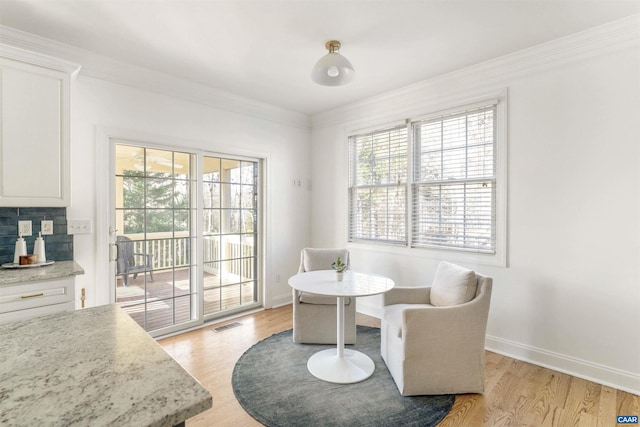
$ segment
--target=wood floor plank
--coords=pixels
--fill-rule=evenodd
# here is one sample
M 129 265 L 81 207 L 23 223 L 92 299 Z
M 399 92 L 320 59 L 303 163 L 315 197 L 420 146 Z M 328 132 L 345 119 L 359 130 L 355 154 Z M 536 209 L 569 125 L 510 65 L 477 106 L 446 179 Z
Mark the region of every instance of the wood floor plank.
M 599 427 L 606 427 L 612 424 L 612 420 L 618 415 L 616 409 L 616 400 L 617 390 L 613 388 L 605 386 L 602 386 L 600 397 L 597 420 L 598 420 L 597 425 Z
M 500 426 L 537 427 L 615 427 L 616 415 L 640 415 L 640 397 L 632 394 L 487 351 L 485 369 L 485 394 L 466 394 L 457 396 L 452 409 L 438 427 L 496 427 Z M 292 327 L 292 305 L 263 311 L 161 340 L 160 345 L 209 390 L 213 397 L 213 408 L 187 421 L 187 427 L 252 427 L 262 426 L 243 410 L 235 398 L 231 384 L 231 376 L 236 362 L 243 353 L 260 340 Z M 357 313 L 356 320 L 357 324 L 380 327 L 380 320 Z M 235 321 L 242 324 L 216 334 L 212 329 Z

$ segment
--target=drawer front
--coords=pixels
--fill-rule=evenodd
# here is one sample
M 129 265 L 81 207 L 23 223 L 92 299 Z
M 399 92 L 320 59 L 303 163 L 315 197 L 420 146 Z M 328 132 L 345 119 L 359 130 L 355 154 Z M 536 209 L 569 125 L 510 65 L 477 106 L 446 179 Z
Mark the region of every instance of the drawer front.
M 72 302 L 74 301 L 74 278 L 59 280 L 27 283 L 19 285 L 7 287 L 0 287 L 0 313 L 6 313 L 20 310 L 24 310 L 47 306 Z
M 71 311 L 75 310 L 75 303 L 72 301 L 67 303 L 44 306 L 28 309 L 13 311 L 12 312 L 0 313 L 0 323 L 4 323 L 27 319 L 65 311 Z

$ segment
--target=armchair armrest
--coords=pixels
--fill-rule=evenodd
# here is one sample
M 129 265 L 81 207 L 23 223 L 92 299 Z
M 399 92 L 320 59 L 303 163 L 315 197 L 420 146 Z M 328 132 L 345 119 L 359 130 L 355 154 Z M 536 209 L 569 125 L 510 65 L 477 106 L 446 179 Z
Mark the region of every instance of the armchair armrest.
M 484 349 L 484 341 L 488 316 L 490 291 L 481 294 L 478 298 L 463 304 L 445 307 L 407 308 L 403 310 L 402 327 L 402 337 L 405 348 L 405 357 L 425 353 L 424 343 L 438 342 L 440 346 L 430 346 L 428 352 L 443 353 L 439 356 L 468 351 L 472 349 L 480 350 Z
M 382 295 L 383 299 L 383 306 L 398 304 L 430 304 L 430 293 L 431 287 L 423 287 L 395 287 Z

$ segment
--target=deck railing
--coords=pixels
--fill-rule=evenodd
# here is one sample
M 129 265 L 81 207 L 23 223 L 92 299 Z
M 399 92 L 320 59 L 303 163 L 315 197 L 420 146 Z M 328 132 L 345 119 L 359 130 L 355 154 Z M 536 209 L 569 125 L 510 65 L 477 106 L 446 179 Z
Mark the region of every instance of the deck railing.
M 203 269 L 206 273 L 218 275 L 223 274 L 230 274 L 241 276 L 243 280 L 254 280 L 254 245 L 252 239 L 243 239 L 239 236 L 230 235 L 212 238 L 205 235 L 203 248 L 205 264 Z M 189 236 L 177 237 L 170 237 L 165 233 L 147 234 L 147 240 L 136 240 L 143 239 L 144 235 L 126 235 L 134 241 L 134 252 L 152 254 L 153 258 L 152 265 L 153 271 L 167 268 L 188 266 L 194 263 L 191 259 L 191 248 L 192 240 Z M 222 241 L 222 248 L 219 242 Z

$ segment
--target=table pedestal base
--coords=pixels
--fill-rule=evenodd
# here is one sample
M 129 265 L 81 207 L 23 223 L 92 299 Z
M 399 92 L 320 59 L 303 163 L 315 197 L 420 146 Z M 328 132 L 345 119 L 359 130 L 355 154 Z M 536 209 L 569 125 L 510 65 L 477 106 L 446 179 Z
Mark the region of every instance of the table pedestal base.
M 339 358 L 335 348 L 320 351 L 311 356 L 307 363 L 307 367 L 311 374 L 320 379 L 325 381 L 342 384 L 355 383 L 364 380 L 373 374 L 375 367 L 374 362 L 365 354 L 358 351 L 348 349 L 344 349 L 344 357 Z

